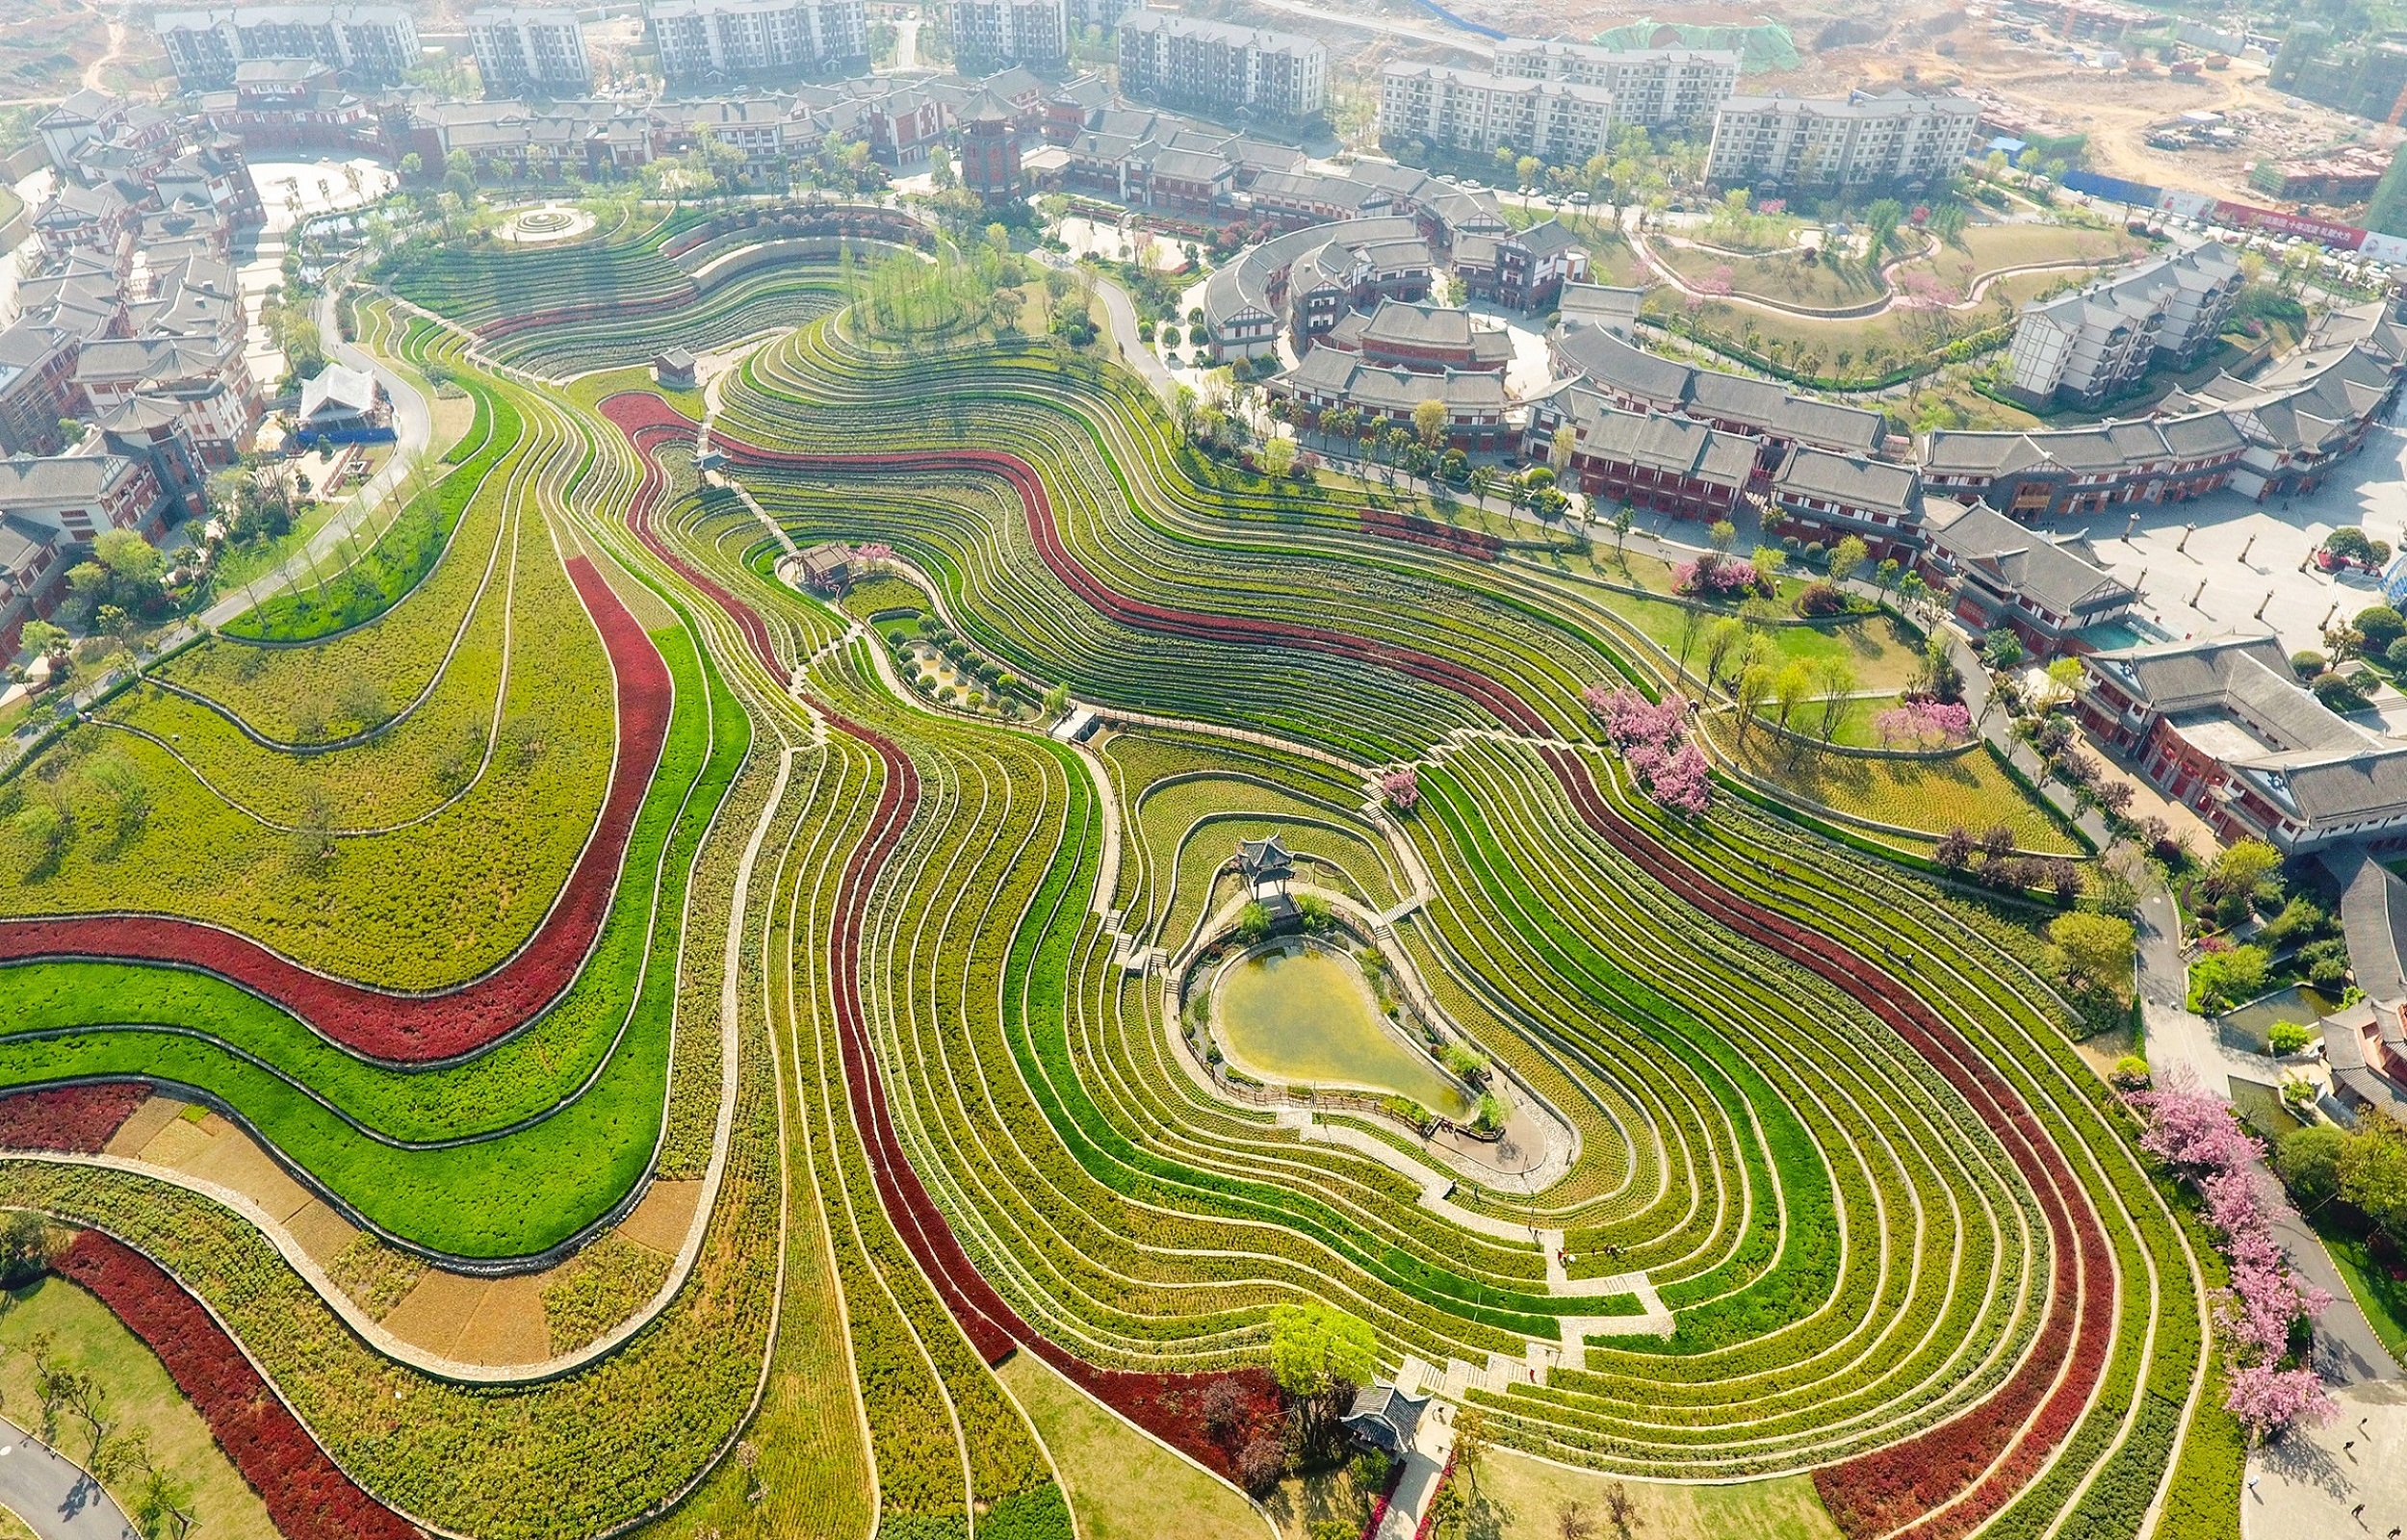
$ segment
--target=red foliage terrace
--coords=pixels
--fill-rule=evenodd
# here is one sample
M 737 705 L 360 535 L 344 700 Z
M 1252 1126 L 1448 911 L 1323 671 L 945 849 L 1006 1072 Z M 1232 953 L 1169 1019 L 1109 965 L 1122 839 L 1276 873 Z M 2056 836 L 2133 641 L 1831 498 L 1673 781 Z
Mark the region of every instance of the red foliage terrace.
M 884 784 L 862 842 L 848 858 L 837 893 L 831 948 L 836 1012 L 853 1117 L 864 1137 L 884 1209 L 974 1347 L 989 1363 L 998 1363 L 1023 1347 L 1132 1421 L 1227 1477 L 1235 1478 L 1235 1454 L 1255 1432 L 1276 1428 L 1280 1415 L 1279 1392 L 1268 1372 L 1256 1368 L 1220 1375 L 1142 1373 L 1099 1368 L 1064 1350 L 1025 1323 L 976 1270 L 909 1163 L 889 1113 L 883 1079 L 877 1072 L 859 982 L 863 922 L 874 884 L 917 808 L 921 787 L 914 762 L 890 738 L 814 701 L 832 727 L 868 745 L 882 760 Z M 650 394 L 633 393 L 610 398 L 601 409 L 630 439 L 643 459 L 644 476 L 630 506 L 629 526 L 641 541 L 731 617 L 765 668 L 781 680 L 788 675 L 758 614 L 663 542 L 651 523 L 665 480 L 652 455 L 665 441 L 690 440 L 694 424 Z M 1226 1444 L 1209 1436 L 1201 1408 L 1204 1390 L 1226 1377 L 1246 1391 L 1246 1408 Z
M 420 1530 L 360 1489 L 324 1453 L 209 1312 L 144 1255 L 99 1232 L 86 1230 L 53 1263 L 58 1271 L 91 1291 L 160 1357 L 179 1389 L 191 1399 L 238 1471 L 259 1495 L 284 1540 L 418 1540 Z
M 148 1086 L 136 1083 L 113 1083 L 62 1087 L 0 1095 L 0 1149 L 99 1154 L 123 1122 L 150 1094 Z
M 2114 1285 L 2108 1245 L 2065 1162 L 2012 1086 L 1910 990 L 1839 943 L 1731 891 L 1682 860 L 1604 801 L 1577 752 L 1548 747 L 1541 756 L 1586 824 L 1708 917 L 1816 973 L 1882 1020 L 1949 1080 L 1999 1139 L 2033 1193 L 2055 1241 L 2058 1284 L 2037 1342 L 1988 1403 L 1903 1446 L 1900 1459 L 1883 1450 L 1818 1472 L 1817 1481 L 1851 1540 L 1933 1515 L 1909 1534 L 1934 1540 L 1965 1531 L 1992 1512 L 2044 1462 L 2095 1393 L 2112 1322 Z M 872 745 L 887 764 L 887 788 L 868 836 L 846 869 L 834 936 L 839 1017 L 855 1116 L 868 1140 L 884 1205 L 967 1332 L 992 1362 L 1023 1345 L 1145 1426 L 1226 1474 L 1230 1462 L 1191 1419 L 1162 1426 L 1165 1376 L 1129 1374 L 1088 1366 L 1029 1328 L 976 1271 L 910 1167 L 889 1118 L 858 993 L 859 922 L 868 885 L 894 846 L 919 794 L 916 771 L 888 739 L 836 717 L 834 725 Z M 718 435 L 716 446 L 738 465 L 809 471 L 982 470 L 1004 479 L 1022 499 L 1035 547 L 1056 578 L 1100 613 L 1139 629 L 1226 643 L 1269 642 L 1376 664 L 1461 693 L 1519 732 L 1551 735 L 1544 718 L 1507 688 L 1462 665 L 1406 647 L 1305 626 L 1169 608 L 1118 594 L 1089 573 L 1061 543 L 1044 485 L 1033 466 L 1012 454 L 974 450 L 835 456 L 771 450 Z M 657 445 L 692 434 L 694 424 L 651 394 L 626 393 L 601 406 L 647 457 L 646 481 L 631 518 L 642 537 L 735 617 L 770 671 L 785 677 L 757 615 L 665 550 L 648 528 L 660 479 L 648 457 Z
M 1505 547 L 1502 538 L 1481 531 L 1453 528 L 1418 515 L 1401 515 L 1385 510 L 1363 509 L 1359 515 L 1360 526 L 1367 531 L 1381 536 L 1431 546 L 1458 555 L 1485 561 L 1498 560 Z
M 320 974 L 232 932 L 190 920 L 129 914 L 0 921 L 0 962 L 43 958 L 117 959 L 195 966 L 230 980 L 291 1012 L 345 1049 L 386 1062 L 418 1064 L 452 1059 L 488 1045 L 536 1016 L 562 993 L 584 962 L 608 910 L 621 860 L 669 727 L 673 696 L 670 676 L 641 627 L 584 555 L 568 558 L 567 570 L 605 644 L 616 680 L 617 745 L 609 788 L 596 824 L 558 898 L 530 939 L 509 960 L 476 981 L 440 991 L 402 995 Z

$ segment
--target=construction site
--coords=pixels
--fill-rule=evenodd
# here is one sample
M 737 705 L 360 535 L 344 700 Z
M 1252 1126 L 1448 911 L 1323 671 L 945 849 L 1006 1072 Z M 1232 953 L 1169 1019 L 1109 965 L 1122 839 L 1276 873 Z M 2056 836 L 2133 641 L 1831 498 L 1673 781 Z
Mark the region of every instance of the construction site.
M 1461 22 L 1514 36 L 1559 36 L 1618 47 L 1725 47 L 1743 54 L 1742 91 L 1830 95 L 1855 89 L 1954 90 L 1980 99 L 1989 137 L 2038 149 L 2040 164 L 2058 160 L 2140 183 L 2235 200 L 2274 198 L 2346 222 L 2359 213 L 2405 132 L 2397 124 L 2407 91 L 2407 49 L 2397 49 L 2398 89 L 2388 89 L 2387 55 L 2357 67 L 2358 54 L 2336 52 L 2359 75 L 2315 94 L 2383 107 L 2379 117 L 2337 110 L 2273 84 L 2280 35 L 2220 33 L 2192 21 L 2110 3 L 1857 4 L 1788 9 L 1728 6 L 1537 4 L 1527 0 L 1460 0 L 1448 8 Z M 1252 0 L 1230 12 L 1344 38 L 1341 69 L 1357 91 L 1375 95 L 1380 69 L 1392 58 L 1440 59 L 1477 67 L 1489 40 L 1411 0 L 1338 5 L 1297 0 Z

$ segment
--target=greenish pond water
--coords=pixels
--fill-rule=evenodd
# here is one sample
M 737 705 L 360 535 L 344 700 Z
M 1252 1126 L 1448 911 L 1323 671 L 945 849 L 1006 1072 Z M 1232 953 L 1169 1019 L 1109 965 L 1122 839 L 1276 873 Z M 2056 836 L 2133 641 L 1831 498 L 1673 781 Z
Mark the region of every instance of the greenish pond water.
M 1405 1096 L 1445 1116 L 1467 1119 L 1476 1107 L 1428 1058 L 1406 1045 L 1380 1022 L 1373 993 L 1352 961 L 1317 948 L 1297 947 L 1283 952 L 1266 952 L 1226 969 L 1217 984 L 1219 1022 L 1227 1054 L 1275 1083 L 1363 1086 Z
M 2214 1018 L 2223 1041 L 2260 1054 L 2266 1051 L 2265 1032 L 2277 1021 L 2288 1020 L 2312 1028 L 2319 1016 L 2340 1010 L 2340 997 L 2303 985 L 2286 988 Z

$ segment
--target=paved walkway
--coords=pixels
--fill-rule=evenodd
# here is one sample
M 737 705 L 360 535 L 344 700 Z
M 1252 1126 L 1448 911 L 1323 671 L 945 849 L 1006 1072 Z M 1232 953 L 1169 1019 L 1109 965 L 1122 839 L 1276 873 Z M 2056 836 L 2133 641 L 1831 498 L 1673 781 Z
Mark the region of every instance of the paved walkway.
M 1117 348 L 1126 364 L 1134 371 L 1167 402 L 1175 397 L 1177 382 L 1163 361 L 1138 334 L 1138 321 L 1131 297 L 1121 284 L 1099 274 L 1096 283 Z M 1069 269 L 1074 265 L 1055 258 L 1054 264 Z M 1039 254 L 1050 258 L 1050 253 Z
M 2138 986 L 2143 1017 L 2145 1054 L 2160 1084 L 2180 1065 L 2214 1095 L 2229 1097 L 2234 1076 L 2261 1085 L 2278 1085 L 2281 1071 L 2272 1059 L 2225 1046 L 2210 1020 L 2186 1009 L 2187 976 L 2181 950 L 2178 911 L 2163 886 L 2145 887 L 2135 918 Z M 2333 1302 L 2318 1319 L 2315 1366 L 2328 1383 L 2341 1386 L 2398 1379 L 2401 1368 L 2376 1334 L 2320 1240 L 2286 1197 L 2270 1203 L 2275 1236 L 2296 1272 L 2330 1295 Z M 2259 1178 L 2278 1194 L 2280 1182 L 2260 1163 Z
M 89 1474 L 9 1421 L 0 1418 L 0 1504 L 18 1516 L 43 1540 L 136 1540 L 135 1529 L 111 1495 Z
M 2407 1530 L 2407 1383 L 2389 1381 L 2348 1386 L 2336 1393 L 2342 1411 L 2332 1424 L 2318 1428 L 2295 1428 L 2248 1456 L 2248 1482 L 2239 1506 L 2243 1540 L 2377 1540 Z

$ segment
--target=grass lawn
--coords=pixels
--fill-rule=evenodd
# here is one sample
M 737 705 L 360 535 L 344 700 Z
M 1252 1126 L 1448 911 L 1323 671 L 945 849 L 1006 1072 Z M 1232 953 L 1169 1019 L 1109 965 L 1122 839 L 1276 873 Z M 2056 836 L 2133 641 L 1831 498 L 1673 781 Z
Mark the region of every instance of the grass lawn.
M 1770 627 L 1765 632 L 1774 649 L 1774 662 L 1842 657 L 1854 669 L 1859 689 L 1902 690 L 1921 663 L 1919 647 L 1886 613 L 1857 619 Z M 1628 619 L 1677 658 L 1689 607 L 1668 600 L 1656 601 L 1582 584 L 1583 591 Z M 1618 559 L 1608 550 L 1598 551 L 1598 570 L 1608 580 L 1648 587 L 1669 587 L 1668 568 L 1654 559 L 1632 553 L 1626 578 Z M 1701 671 L 1707 630 L 1724 612 L 1713 611 L 1690 642 L 1690 666 Z M 1783 578 L 1782 596 L 1789 598 L 1801 583 Z
M 1883 747 L 1873 729 L 1874 717 L 1900 705 L 1902 696 L 1891 694 L 1850 699 L 1846 704 L 1831 741 L 1842 747 L 1872 748 Z M 1819 740 L 1822 735 L 1822 705 L 1810 700 L 1795 708 L 1790 725 L 1792 731 Z M 1758 711 L 1759 720 L 1776 723 L 1776 711 L 1770 706 Z
M 891 611 L 909 611 L 916 615 L 928 609 L 928 599 L 918 587 L 905 579 L 892 575 L 878 575 L 853 584 L 841 603 L 841 608 L 848 615 L 867 624 L 872 616 Z
M 1921 385 L 1906 402 L 1899 403 L 1908 417 L 1919 424 L 1927 419 L 1941 426 L 1977 430 L 2012 430 L 2062 425 L 1981 393 L 1958 371 L 1952 371 L 1935 380 Z
M 1793 756 L 1767 734 L 1749 733 L 1740 761 L 1755 776 L 1798 797 L 1855 816 L 1926 833 L 1934 839 L 1957 825 L 1977 834 L 2001 823 L 2013 830 L 2018 847 L 2039 853 L 2081 856 L 2081 849 L 2045 809 L 2012 781 L 1986 751 L 1977 748 L 1949 759 L 1935 761 L 1875 759 L 1799 753 Z M 1725 753 L 1731 747 L 1733 724 L 1727 712 L 1711 712 L 1703 719 Z
M 2015 306 L 2063 279 L 2063 274 L 2041 272 L 2008 276 L 1987 290 L 1982 306 L 1964 312 L 1918 312 L 1893 308 L 1871 318 L 1834 319 L 1794 315 L 1715 300 L 1704 302 L 1695 314 L 1701 336 L 1743 342 L 1747 327 L 1753 326 L 1758 352 L 1774 343 L 1799 346 L 1819 355 L 1825 373 L 1832 372 L 1838 350 L 1847 349 L 1854 360 L 1852 378 L 1864 375 L 1861 362 L 1876 348 L 1884 360 L 1932 357 L 1951 341 L 2011 319 Z M 1660 319 L 1681 310 L 1683 299 L 1666 287 L 1654 298 L 1649 314 Z M 1948 324 L 1944 333 L 1933 322 L 1944 316 Z
M 1651 244 L 1655 253 L 1692 283 L 1712 277 L 1727 267 L 1733 292 L 1776 303 L 1823 309 L 1842 308 L 1877 299 L 1884 293 L 1882 286 L 1854 262 L 1834 265 L 1805 262 L 1799 249 L 1747 256 L 1730 256 L 1658 240 Z
M 1267 1527 L 1261 1514 L 1236 1490 L 1189 1460 L 1151 1439 L 1025 1351 L 1015 1354 L 996 1373 L 1023 1408 L 1051 1454 L 1071 1497 L 1080 1540 L 1262 1540 Z
M 1723 1485 L 1670 1484 L 1629 1479 L 1556 1465 L 1502 1450 L 1493 1451 L 1478 1477 L 1478 1504 L 1486 1513 L 1475 1513 L 1471 1531 L 1507 1540 L 1560 1540 L 1565 1510 L 1574 1505 L 1590 1520 L 1590 1534 L 1609 1538 L 1617 1532 L 1606 1517 L 1606 1494 L 1617 1485 L 1626 1494 L 1633 1511 L 1629 1534 L 1649 1540 L 1836 1540 L 1840 1532 L 1823 1505 L 1809 1476 L 1799 1476 Z
M 37 1532 L 18 1515 L 6 1507 L 0 1507 L 0 1540 L 38 1540 Z
M 2145 243 L 2126 234 L 2068 225 L 2017 223 L 1970 225 L 1962 233 L 1959 244 L 1945 244 L 1925 263 L 1908 265 L 1923 267 L 1948 281 L 1961 295 L 1981 273 L 2045 263 L 2108 262 L 2137 255 L 2145 249 Z
M 1358 1489 L 1349 1468 L 1341 1467 L 1301 1477 L 1289 1476 L 1263 1502 L 1279 1540 L 1307 1540 L 1312 1523 L 1338 1519 L 1359 1526 L 1367 1522 L 1371 1496 Z
M 47 1277 L 8 1296 L 11 1302 L 0 1318 L 0 1344 L 10 1349 L 0 1361 L 0 1393 L 14 1419 L 40 1432 L 40 1399 L 35 1392 L 36 1365 L 26 1347 L 36 1334 L 48 1334 L 51 1353 L 75 1369 L 95 1373 L 120 1427 L 147 1426 L 152 1459 L 171 1476 L 193 1488 L 199 1533 L 221 1540 L 236 1536 L 276 1540 L 277 1532 L 261 1502 L 219 1449 L 203 1422 L 174 1385 L 157 1357 L 91 1295 L 61 1278 Z M 84 1437 L 83 1425 L 69 1418 L 58 1437 L 65 1452 L 76 1453 Z
M 211 577 L 214 594 L 221 596 L 238 591 L 253 579 L 266 578 L 328 522 L 350 498 L 336 500 L 319 500 L 307 505 L 286 535 L 238 546 L 229 544 L 222 549 Z M 348 556 L 339 550 L 330 556 L 320 559 L 320 575 L 331 579 L 347 562 Z M 304 588 L 313 580 L 305 564 L 298 577 Z M 262 600 L 270 594 L 264 583 L 259 591 Z
M 2375 1333 L 2395 1358 L 2407 1365 L 2407 1283 L 2393 1279 L 2371 1257 L 2365 1242 L 2331 1222 L 2328 1218 L 2308 1217 Z

